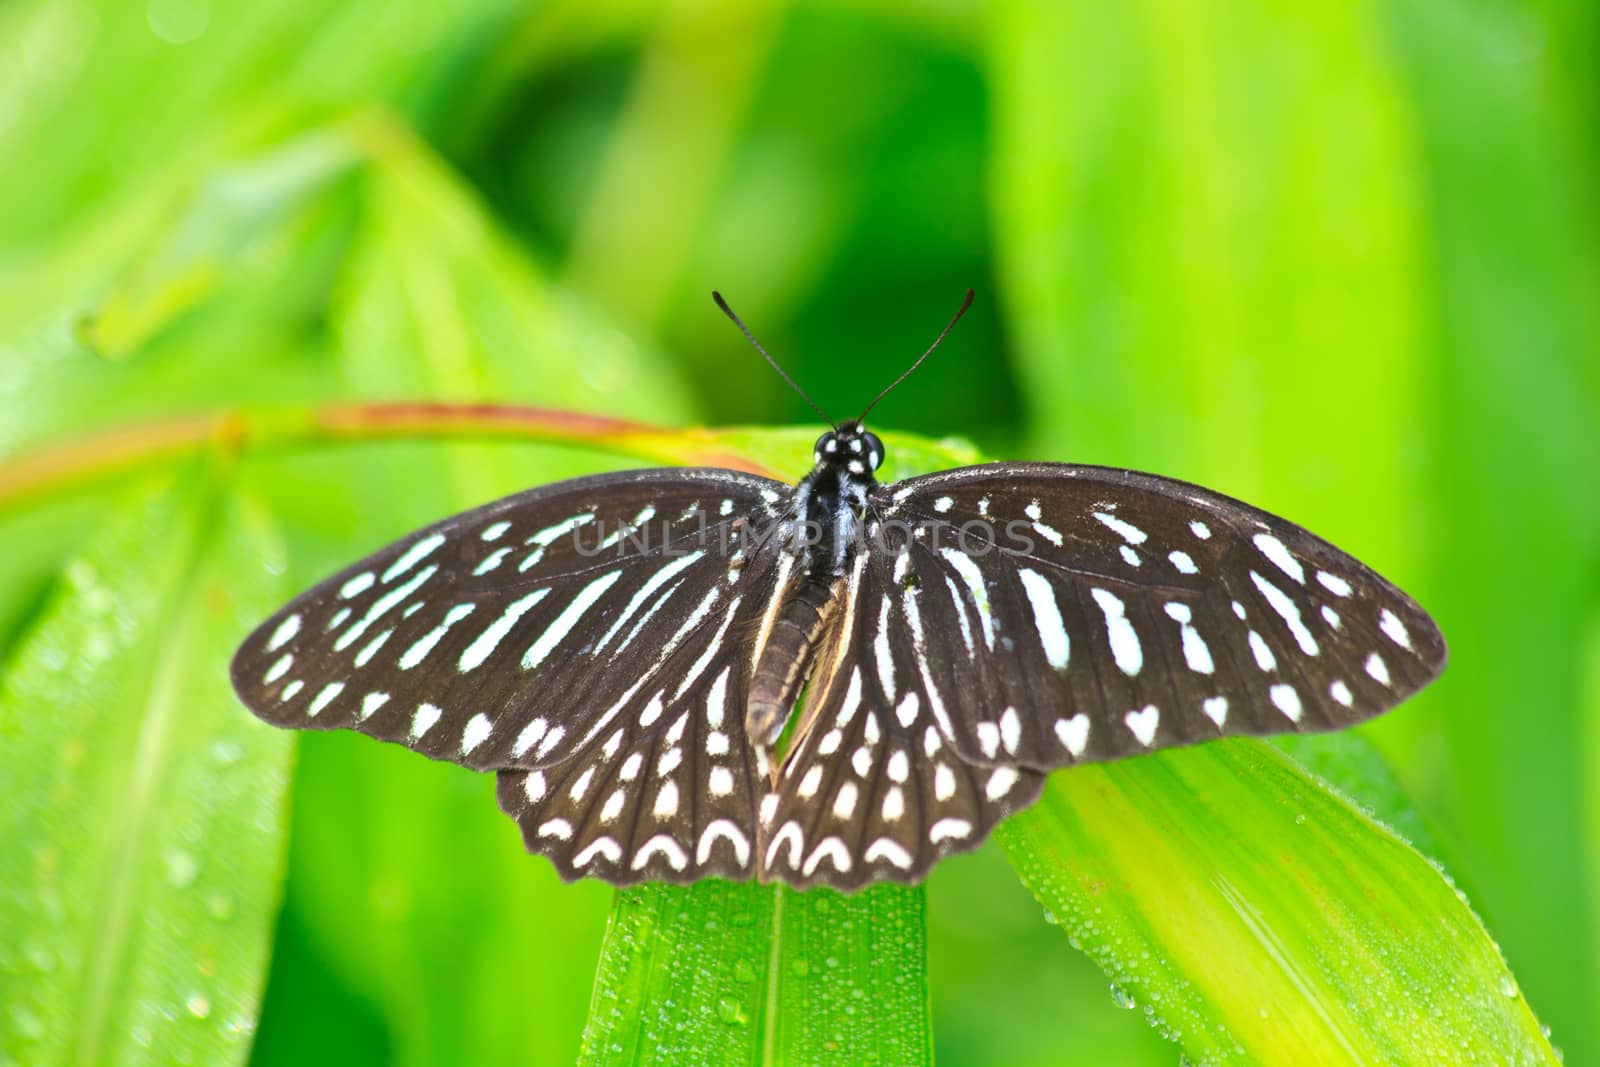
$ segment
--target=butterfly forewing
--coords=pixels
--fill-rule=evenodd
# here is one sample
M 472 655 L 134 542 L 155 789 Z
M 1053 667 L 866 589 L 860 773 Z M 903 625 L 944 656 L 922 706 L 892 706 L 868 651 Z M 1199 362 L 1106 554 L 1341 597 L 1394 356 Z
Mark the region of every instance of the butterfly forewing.
M 1322 730 L 1362 721 L 1398 703 L 1440 673 L 1445 644 L 1432 621 L 1411 599 L 1358 561 L 1295 525 L 1216 493 L 1181 482 L 1116 469 L 1052 464 L 993 464 L 932 475 L 881 489 L 874 504 L 886 527 L 907 530 L 905 558 L 891 574 L 901 598 L 917 596 L 938 624 L 925 626 L 920 648 L 932 688 L 941 689 L 953 743 L 967 759 L 1047 769 L 1083 760 L 1106 759 L 1224 736 Z M 893 531 L 879 552 L 894 550 Z
M 269 722 L 300 728 L 351 728 L 479 769 L 550 766 L 590 751 L 611 722 L 639 717 L 652 700 L 664 701 L 661 720 L 685 707 L 747 613 L 764 608 L 771 552 L 740 551 L 754 519 L 767 514 L 785 486 L 729 471 L 688 469 L 608 474 L 536 489 L 466 512 L 401 540 L 298 597 L 246 639 L 233 663 L 233 681 L 244 702 Z

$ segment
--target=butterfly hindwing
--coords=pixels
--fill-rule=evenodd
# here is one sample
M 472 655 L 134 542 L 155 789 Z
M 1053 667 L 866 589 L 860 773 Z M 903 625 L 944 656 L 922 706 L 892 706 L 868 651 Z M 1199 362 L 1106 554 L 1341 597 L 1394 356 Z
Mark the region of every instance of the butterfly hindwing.
M 915 590 L 908 599 L 894 581 L 894 557 L 865 551 L 855 559 L 839 629 L 823 654 L 790 749 L 771 795 L 764 799 L 761 811 L 761 875 L 799 887 L 822 884 L 849 890 L 874 881 L 916 882 L 944 856 L 976 847 L 1001 819 L 1037 800 L 1044 776 L 1022 767 L 982 765 L 965 758 L 949 742 L 948 714 L 939 687 L 930 685 L 930 663 L 915 635 L 922 626 Z
M 724 645 L 733 645 L 740 611 L 760 611 L 771 553 L 740 552 L 753 516 L 763 516 L 787 489 L 779 483 L 730 471 L 681 469 L 611 473 L 535 489 L 466 512 L 404 538 L 298 597 L 247 638 L 232 663 L 235 688 L 255 714 L 278 725 L 302 728 L 351 728 L 477 769 L 534 768 L 567 761 L 592 744 L 610 718 L 639 714 L 657 694 L 675 711 Z
M 874 503 L 886 526 L 912 530 L 899 584 L 926 600 L 922 653 L 937 687 L 943 689 L 954 744 L 970 759 L 1046 769 L 1226 736 L 1332 729 L 1364 720 L 1393 706 L 1434 678 L 1444 666 L 1445 644 L 1432 620 L 1406 595 L 1358 561 L 1299 527 L 1229 498 L 1182 482 L 1110 468 L 1012 463 L 970 467 L 918 478 L 879 490 Z
M 501 771 L 498 790 L 501 807 L 519 822 L 528 851 L 548 855 L 564 879 L 592 876 L 620 886 L 647 880 L 687 883 L 704 877 L 749 878 L 755 865 L 755 797 L 763 790 L 759 756 L 745 740 L 742 717 L 745 684 L 741 657 L 731 645 L 677 697 L 666 702 L 653 695 L 639 712 L 618 717 L 564 762 L 536 770 Z

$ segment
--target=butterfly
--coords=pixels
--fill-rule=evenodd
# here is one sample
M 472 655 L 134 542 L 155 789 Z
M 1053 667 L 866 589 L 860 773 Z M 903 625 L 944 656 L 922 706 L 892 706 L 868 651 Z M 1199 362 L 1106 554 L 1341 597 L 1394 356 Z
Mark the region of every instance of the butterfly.
M 816 440 L 812 471 L 795 485 L 720 468 L 656 469 L 603 474 L 539 487 L 463 512 L 403 538 L 295 598 L 245 639 L 231 664 L 234 688 L 254 714 L 280 727 L 354 730 L 496 776 L 499 805 L 519 823 L 528 850 L 548 856 L 564 879 L 594 877 L 616 885 L 722 877 L 851 890 L 878 881 L 917 883 L 945 856 L 977 847 L 999 821 L 1035 802 L 1050 770 L 1223 738 L 1340 729 L 1392 708 L 1442 672 L 1447 650 L 1436 624 L 1410 597 L 1362 563 L 1296 525 L 1216 492 L 1156 475 L 1106 467 L 1036 462 L 990 462 L 879 485 L 885 446 L 865 425 L 863 416 L 833 426 Z M 796 386 L 719 296 L 716 301 L 791 386 Z M 936 342 L 876 402 L 928 357 L 970 304 L 972 292 Z

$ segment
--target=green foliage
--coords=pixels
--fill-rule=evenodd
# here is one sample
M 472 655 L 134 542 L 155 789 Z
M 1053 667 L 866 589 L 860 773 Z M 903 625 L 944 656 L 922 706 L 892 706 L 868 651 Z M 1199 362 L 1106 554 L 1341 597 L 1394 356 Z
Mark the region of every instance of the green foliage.
M 223 671 L 232 643 L 282 593 L 283 549 L 258 509 L 221 495 L 214 471 L 122 502 L 102 533 L 70 563 L 31 635 L 16 650 L 0 685 L 0 733 L 7 798 L 0 810 L 0 930 L 7 931 L 0 966 L 0 1053 L 16 1063 L 97 1065 L 243 1062 L 256 1026 L 271 924 L 280 894 L 290 738 L 236 714 Z
M 1088 3 L 507 4 L 21 0 L 0 13 L 0 282 L 0 1062 L 646 1062 L 666 1048 L 714 1061 L 942 1063 L 1171 1064 L 1170 1032 L 1197 1062 L 1551 1059 L 1528 1000 L 1575 1063 L 1595 1060 L 1600 938 L 1594 910 L 1600 521 L 1600 351 L 1596 329 L 1595 10 L 1579 4 L 1303 3 L 1291 13 L 1223 0 L 1183 9 Z M 259 728 L 227 693 L 224 663 L 243 630 L 285 595 L 411 527 L 492 496 L 621 461 L 751 461 L 786 477 L 803 469 L 817 427 L 704 298 L 718 286 L 828 411 L 849 416 L 923 348 L 967 284 L 980 299 L 946 347 L 874 414 L 889 426 L 972 438 L 986 453 L 1136 465 L 1207 483 L 1308 523 L 1417 592 L 1453 643 L 1445 680 L 1358 739 L 1220 746 L 1062 774 L 993 849 L 943 865 L 925 891 L 838 896 L 719 885 L 610 894 L 526 858 L 486 779 L 347 736 L 303 737 L 287 799 L 288 738 Z M 474 441 L 336 443 L 316 417 L 327 404 L 382 398 L 513 401 L 683 427 L 697 417 L 795 427 Z M 14 508 L 18 456 L 119 426 L 215 412 L 166 451 Z M 888 433 L 895 477 L 976 458 L 966 443 Z M 1449 867 L 1506 948 L 1510 969 L 1449 881 L 1390 829 Z M 1083 953 L 1045 925 L 1001 852 Z

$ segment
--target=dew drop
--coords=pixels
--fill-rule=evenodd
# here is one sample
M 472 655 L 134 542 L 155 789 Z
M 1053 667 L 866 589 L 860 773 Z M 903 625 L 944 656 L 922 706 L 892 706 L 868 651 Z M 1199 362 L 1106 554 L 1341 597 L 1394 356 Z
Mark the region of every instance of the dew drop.
M 717 1005 L 717 1013 L 720 1020 L 730 1026 L 742 1025 L 746 1020 L 745 1013 L 738 1003 L 731 998 L 719 998 Z
M 167 852 L 165 857 L 167 881 L 170 886 L 176 889 L 183 889 L 190 885 L 198 874 L 199 866 L 198 860 L 190 853 L 181 849 L 174 849 Z
M 212 916 L 219 920 L 226 920 L 232 917 L 234 908 L 231 898 L 221 893 L 213 893 L 207 896 L 206 904 L 207 909 Z
M 1514 998 L 1518 996 L 1519 991 L 1516 982 L 1509 974 L 1502 976 L 1500 983 L 1500 992 L 1508 998 Z
M 185 1003 L 185 1007 L 194 1018 L 203 1020 L 209 1016 L 211 1008 L 208 998 L 200 994 L 196 993 L 189 996 Z
M 1126 1010 L 1130 1010 L 1136 1007 L 1136 1001 L 1132 994 L 1120 985 L 1114 983 L 1109 986 L 1109 992 L 1112 1000 L 1119 1007 Z

